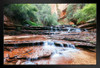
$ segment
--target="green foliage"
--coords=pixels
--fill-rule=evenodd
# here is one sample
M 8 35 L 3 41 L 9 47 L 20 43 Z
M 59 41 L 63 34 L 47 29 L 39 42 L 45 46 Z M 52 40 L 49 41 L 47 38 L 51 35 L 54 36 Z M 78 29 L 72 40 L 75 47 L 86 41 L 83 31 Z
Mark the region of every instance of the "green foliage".
M 21 27 L 16 27 L 16 30 L 19 31 L 21 30 Z
M 73 16 L 74 12 L 73 8 L 74 10 L 74 5 L 72 4 L 71 3 L 68 7 L 66 13 L 67 11 L 67 19 L 69 19 L 70 20 Z
M 26 20 L 25 22 L 32 26 L 38 26 L 38 24 L 34 22 L 30 21 L 28 21 Z
M 36 4 L 36 5 L 38 9 L 39 10 L 41 10 L 37 12 L 38 23 L 39 22 L 41 22 L 44 26 L 47 25 L 45 26 L 57 25 L 58 24 L 57 19 L 57 15 L 55 14 L 51 14 L 51 9 L 49 5 L 47 4 Z
M 56 14 L 52 14 L 54 15 L 49 15 L 44 19 L 45 23 L 47 26 L 56 25 L 58 24 L 57 19 L 56 15 L 55 17 Z
M 96 4 L 86 4 L 83 8 L 77 11 L 73 16 L 74 18 L 78 19 L 77 23 L 80 23 L 82 21 L 88 21 L 90 19 L 96 18 Z
M 11 4 L 9 5 L 5 5 L 4 10 L 4 14 L 14 21 L 16 23 L 24 25 L 27 24 L 34 26 L 44 26 L 57 25 L 58 24 L 57 20 L 57 16 L 55 14 L 51 14 L 51 9 L 49 5 L 47 4 Z
M 73 24 L 72 26 L 75 27 L 77 26 Z
M 69 4 L 66 12 L 67 14 L 67 18 L 69 22 L 71 19 L 74 19 L 74 14 L 75 14 L 77 10 L 81 9 L 84 5 L 85 4 Z M 81 15 L 79 14 L 79 12 L 77 16 Z
M 11 4 L 4 7 L 4 14 L 14 21 L 14 22 L 18 21 L 18 23 L 22 24 L 26 24 L 24 23 L 22 23 L 26 20 L 37 21 L 36 15 L 35 15 L 37 11 L 37 9 L 35 5 L 25 4 Z

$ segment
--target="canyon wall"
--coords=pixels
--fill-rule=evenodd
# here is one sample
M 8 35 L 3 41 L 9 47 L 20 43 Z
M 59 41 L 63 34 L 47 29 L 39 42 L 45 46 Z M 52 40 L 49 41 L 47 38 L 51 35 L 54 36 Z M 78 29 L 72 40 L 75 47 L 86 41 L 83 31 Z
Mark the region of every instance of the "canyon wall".
M 14 24 L 8 17 L 4 15 L 4 26 L 13 26 Z
M 54 13 L 56 13 L 59 17 L 60 18 L 66 15 L 66 10 L 68 6 L 68 4 L 49 4 L 51 7 L 51 11 L 52 15 Z
M 68 4 L 49 4 L 51 7 L 51 11 L 52 15 L 54 13 L 56 13 L 58 17 L 58 22 L 63 22 L 65 24 L 69 24 L 65 22 L 67 22 L 67 19 L 65 19 L 67 14 L 66 13 L 66 9 L 67 11 Z

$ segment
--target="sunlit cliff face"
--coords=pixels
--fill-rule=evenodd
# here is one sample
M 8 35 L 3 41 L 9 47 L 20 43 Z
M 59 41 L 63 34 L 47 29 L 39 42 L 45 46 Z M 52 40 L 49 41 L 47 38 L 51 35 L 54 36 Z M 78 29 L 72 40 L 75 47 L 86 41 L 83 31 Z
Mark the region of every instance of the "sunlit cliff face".
M 65 10 L 68 6 L 68 4 L 49 4 L 51 7 L 51 11 L 52 15 L 54 13 L 58 14 L 57 15 L 62 13 L 64 9 Z

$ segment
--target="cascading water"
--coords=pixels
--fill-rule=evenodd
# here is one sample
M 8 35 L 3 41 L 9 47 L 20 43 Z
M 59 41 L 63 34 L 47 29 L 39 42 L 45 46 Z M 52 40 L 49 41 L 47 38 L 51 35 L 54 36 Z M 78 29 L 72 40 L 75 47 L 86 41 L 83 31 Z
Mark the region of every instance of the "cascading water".
M 55 64 L 59 62 L 59 60 L 63 60 L 64 62 L 63 58 L 64 59 L 68 61 L 74 57 L 71 55 L 73 51 L 73 54 L 75 52 L 79 52 L 79 50 L 75 48 L 75 46 L 71 44 L 67 43 L 65 48 L 63 45 L 64 44 L 61 44 L 62 48 L 61 49 L 57 48 L 58 49 L 54 50 L 50 58 L 51 58 L 50 64 Z
M 57 32 L 58 31 L 56 26 L 55 28 L 55 32 Z
M 43 47 L 42 47 L 44 51 L 48 52 L 51 51 L 51 57 L 49 58 L 53 59 L 51 58 L 62 57 L 63 56 L 67 58 L 70 57 L 71 52 L 76 52 L 80 50 L 76 49 L 74 45 L 70 43 L 63 44 L 63 43 L 59 41 L 55 41 L 58 42 L 59 42 L 60 47 L 56 46 L 56 45 L 54 41 L 50 40 L 45 41 L 43 43 Z M 23 63 L 26 64 L 34 64 L 33 61 L 32 63 L 30 59 L 27 59 L 29 60 Z M 72 27 L 71 29 L 71 27 L 66 28 L 68 29 L 67 32 L 71 32 Z M 53 32 L 53 28 L 51 25 L 50 30 L 51 28 L 50 32 Z M 80 32 L 80 29 L 76 29 L 75 28 L 76 32 Z M 55 29 L 55 32 L 57 32 L 57 26 Z M 40 43 L 36 44 L 40 46 L 41 44 Z M 59 26 L 58 30 L 61 30 Z M 38 56 L 36 56 L 37 58 L 38 60 Z M 51 35 L 53 35 L 52 33 Z M 34 45 L 33 43 L 32 45 Z M 38 52 L 37 51 L 37 53 L 38 53 Z
M 73 52 L 78 52 L 79 50 L 80 49 L 76 49 L 74 45 L 70 43 L 66 43 L 66 46 L 64 48 L 64 44 L 60 43 L 61 48 L 57 47 L 53 41 L 49 40 L 50 41 L 44 41 L 43 47 L 44 45 L 43 49 L 44 47 L 44 49 L 52 51 L 51 59 L 53 59 L 57 57 L 62 57 L 62 56 L 66 58 L 70 57 L 72 55 L 69 55 Z M 51 62 L 51 64 L 52 64 L 52 63 Z
M 89 32 L 87 31 L 89 30 L 85 29 L 84 28 L 85 32 Z
M 77 49 L 76 49 L 74 45 L 70 43 L 67 43 L 65 47 L 64 46 L 61 42 L 60 45 L 62 48 L 63 46 L 63 50 L 58 48 L 54 43 L 54 42 L 50 40 L 48 41 L 44 41 L 43 46 L 43 48 L 49 50 L 53 50 L 53 54 L 65 51 L 70 51 L 79 50 Z
M 72 32 L 82 32 L 81 29 L 77 28 L 67 27 L 67 33 Z
M 44 41 L 43 44 L 43 49 L 50 50 L 54 50 L 56 46 L 55 46 L 54 42 L 53 42 L 50 40 L 46 41 Z
M 57 47 L 54 42 L 55 41 L 47 40 L 49 41 L 44 41 L 43 44 L 43 46 L 50 46 Z M 75 46 L 74 45 L 70 43 L 66 43 L 66 47 L 65 45 L 66 48 L 71 48 L 75 49 Z M 64 46 L 61 42 L 60 45 L 61 47 L 65 47 Z
M 68 43 L 65 45 L 69 48 L 71 48 L 75 49 L 75 46 L 72 44 Z
M 51 35 L 54 35 L 53 31 L 54 33 L 53 28 L 51 25 L 50 29 L 51 27 L 50 33 L 51 31 Z
M 60 47 L 56 46 L 55 44 L 57 41 L 48 40 L 43 42 L 43 47 L 42 47 L 44 51 L 48 51 L 46 52 L 51 51 L 51 58 L 50 56 L 51 60 L 52 60 L 56 58 L 60 58 L 64 57 L 68 59 L 69 58 L 70 58 L 72 52 L 76 52 L 80 50 L 76 49 L 74 45 L 70 43 L 63 44 L 62 41 L 58 41 L 60 45 Z M 32 65 L 36 64 L 32 61 L 30 61 L 32 60 L 28 58 L 27 61 L 28 59 L 28 61 L 21 63 L 23 64 L 28 65 Z M 39 56 L 34 56 L 37 57 L 36 59 L 38 59 Z M 53 64 L 53 62 L 50 62 L 50 64 Z M 37 44 L 40 45 L 40 44 L 41 43 Z M 32 45 L 34 45 L 33 43 Z M 34 49 L 34 48 L 33 47 L 33 49 Z M 38 52 L 37 51 L 37 53 L 38 53 Z M 32 56 L 31 55 L 31 57 L 32 57 Z
M 77 28 L 75 28 L 75 32 L 81 32 L 81 29 Z
M 61 44 L 60 43 L 61 47 L 65 47 L 63 46 L 65 45 Z
M 59 31 L 61 31 L 61 27 L 58 27 Z
M 67 27 L 68 30 L 67 31 L 68 34 L 71 30 L 71 28 L 69 27 Z
M 52 29 L 49 31 L 53 32 L 53 27 L 51 26 L 50 28 Z

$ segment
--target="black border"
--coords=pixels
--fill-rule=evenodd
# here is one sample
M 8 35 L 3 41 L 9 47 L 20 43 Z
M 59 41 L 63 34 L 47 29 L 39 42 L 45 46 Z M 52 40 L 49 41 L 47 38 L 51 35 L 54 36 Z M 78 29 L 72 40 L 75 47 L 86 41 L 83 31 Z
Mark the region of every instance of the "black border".
M 15 68 L 19 67 L 17 68 L 23 67 L 27 67 L 25 68 L 33 67 L 31 68 L 36 67 L 36 68 L 39 67 L 46 68 L 44 67 L 48 68 L 52 68 L 50 67 L 57 68 L 100 68 L 100 52 L 99 54 L 100 50 L 99 47 L 100 49 L 100 41 L 99 43 L 100 39 L 99 40 L 100 36 L 99 38 L 100 30 L 99 26 L 100 24 L 99 18 L 100 20 L 99 16 L 100 18 L 99 12 L 100 12 L 99 8 L 100 9 L 98 6 L 100 5 L 96 3 L 98 3 L 99 3 L 99 1 L 93 0 L 0 0 L 0 45 L 1 43 L 0 47 L 1 45 L 0 50 L 1 50 L 0 53 L 0 66 L 2 67 L 6 67 L 7 68 L 7 67 L 11 68 L 12 67 L 17 67 Z M 3 62 L 3 5 L 6 4 L 12 4 L 13 3 L 95 3 L 97 4 L 98 11 L 97 12 L 97 43 L 96 50 L 97 52 L 96 51 L 97 55 L 97 61 L 96 65 L 4 65 Z
M 96 0 L 90 0 L 92 1 L 88 0 L 2 0 L 4 4 L 5 3 L 78 3 L 82 2 L 85 3 L 89 2 L 92 3 L 96 3 Z

